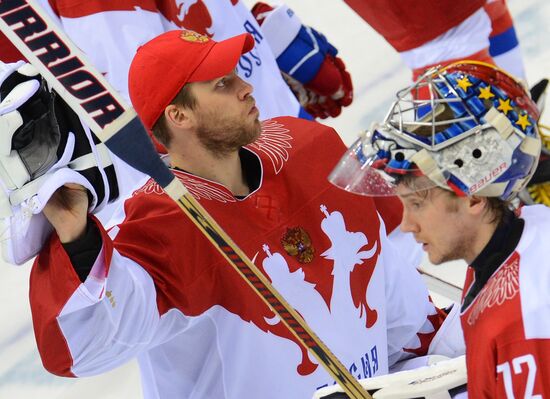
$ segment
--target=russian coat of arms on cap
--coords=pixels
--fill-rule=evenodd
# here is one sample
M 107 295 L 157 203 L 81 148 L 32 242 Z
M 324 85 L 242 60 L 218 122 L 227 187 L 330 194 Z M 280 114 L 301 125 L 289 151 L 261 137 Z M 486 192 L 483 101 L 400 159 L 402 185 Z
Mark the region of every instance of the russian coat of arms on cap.
M 191 42 L 199 42 L 203 43 L 209 41 L 209 38 L 206 36 L 190 30 L 182 30 L 181 34 L 180 35 L 181 39 Z

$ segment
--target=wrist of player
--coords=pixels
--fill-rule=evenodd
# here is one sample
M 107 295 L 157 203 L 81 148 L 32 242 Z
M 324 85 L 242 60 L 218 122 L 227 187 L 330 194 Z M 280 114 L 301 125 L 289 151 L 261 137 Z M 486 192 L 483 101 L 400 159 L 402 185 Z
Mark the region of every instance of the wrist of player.
M 82 237 L 86 229 L 89 199 L 88 192 L 84 187 L 77 184 L 66 184 L 55 191 L 55 192 L 44 207 L 43 212 L 45 216 L 54 228 L 61 242 L 66 243 L 74 241 Z

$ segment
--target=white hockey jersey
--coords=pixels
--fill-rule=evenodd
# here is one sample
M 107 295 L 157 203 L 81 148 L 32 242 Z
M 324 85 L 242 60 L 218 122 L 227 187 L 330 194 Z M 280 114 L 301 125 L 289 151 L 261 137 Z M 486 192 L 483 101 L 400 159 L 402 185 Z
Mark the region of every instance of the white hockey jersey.
M 286 115 L 299 116 L 301 111 L 300 105 L 291 91 L 282 78 L 274 57 L 255 19 L 246 5 L 241 0 L 120 0 L 114 1 L 92 0 L 37 0 L 62 27 L 67 34 L 90 59 L 95 66 L 102 72 L 113 86 L 128 99 L 128 87 L 127 78 L 129 66 L 137 48 L 141 45 L 165 31 L 184 28 L 194 30 L 219 41 L 246 32 L 251 33 L 254 37 L 256 44 L 253 50 L 242 56 L 237 67 L 238 75 L 254 86 L 254 96 L 258 105 L 261 120 L 276 116 Z
M 285 328 L 280 320 L 258 297 L 156 183 L 150 181 L 138 189 L 125 201 L 118 225 L 103 234 L 103 250 L 85 282 L 81 283 L 55 234 L 38 257 L 31 274 L 31 304 L 38 347 L 45 367 L 56 375 L 87 376 L 109 370 L 136 356 L 140 365 L 145 398 L 233 399 L 242 398 L 308 398 L 318 388 L 335 382 Z M 387 237 L 385 219 L 393 227 L 401 209 L 397 199 L 387 198 L 397 205 L 378 210 L 372 198 L 354 195 L 329 184 L 326 177 L 346 148 L 332 128 L 295 118 L 281 118 L 265 121 L 261 137 L 243 151 L 256 162 L 260 175 L 260 186 L 245 198 L 237 200 L 224 186 L 177 170 L 176 175 L 306 321 L 356 378 L 385 374 L 392 362 L 412 353 L 425 354 L 442 318 L 428 298 L 428 292 L 416 269 L 418 248 L 412 238 L 397 249 Z

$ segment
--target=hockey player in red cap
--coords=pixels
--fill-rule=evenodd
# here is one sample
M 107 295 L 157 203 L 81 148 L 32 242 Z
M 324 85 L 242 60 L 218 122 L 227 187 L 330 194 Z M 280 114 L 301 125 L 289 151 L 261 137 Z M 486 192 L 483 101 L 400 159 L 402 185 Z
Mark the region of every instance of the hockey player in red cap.
M 193 195 L 220 224 L 342 362 L 358 379 L 385 374 L 398 362 L 432 353 L 454 357 L 464 351 L 456 306 L 445 313 L 434 306 L 416 269 L 420 252 L 412 237 L 396 230 L 401 211 L 397 200 L 378 201 L 346 192 L 330 184 L 326 177 L 345 148 L 335 130 L 316 123 L 291 117 L 279 117 L 261 122 L 251 86 L 234 73 L 239 57 L 253 48 L 253 36 L 245 34 L 218 42 L 196 32 L 178 30 L 165 33 L 139 47 L 129 70 L 129 93 L 137 113 L 157 141 L 167 149 L 166 162 Z M 44 366 L 56 375 L 78 377 L 97 374 L 114 368 L 131 359 L 138 358 L 145 398 L 303 398 L 334 382 L 267 307 L 153 180 L 138 184 L 115 215 L 116 225 L 108 231 L 89 213 L 88 195 L 80 185 L 68 185 L 54 193 L 43 210 L 55 231 L 41 250 L 31 272 L 31 304 L 36 338 Z

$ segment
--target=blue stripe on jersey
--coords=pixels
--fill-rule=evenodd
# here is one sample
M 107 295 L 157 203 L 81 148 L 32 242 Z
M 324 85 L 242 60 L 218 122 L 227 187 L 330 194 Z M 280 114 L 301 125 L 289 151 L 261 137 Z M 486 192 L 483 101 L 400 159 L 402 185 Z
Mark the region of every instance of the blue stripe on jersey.
M 497 56 L 507 52 L 519 45 L 516 33 L 513 26 L 501 34 L 491 37 L 490 38 L 490 46 L 489 51 L 491 56 Z
M 314 120 L 314 117 L 309 114 L 302 106 L 300 106 L 299 111 L 298 117 L 303 119 L 310 120 Z

